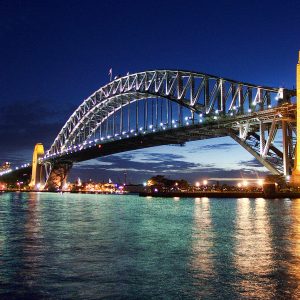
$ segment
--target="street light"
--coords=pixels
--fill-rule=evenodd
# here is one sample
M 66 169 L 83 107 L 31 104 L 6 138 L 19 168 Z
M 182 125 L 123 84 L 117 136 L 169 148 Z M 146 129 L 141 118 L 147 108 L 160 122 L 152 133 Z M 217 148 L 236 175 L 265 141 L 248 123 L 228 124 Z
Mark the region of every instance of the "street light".
M 264 182 L 264 180 L 263 179 L 259 179 L 257 182 L 257 183 L 259 186 L 263 186 Z
M 208 181 L 207 180 L 203 180 L 203 184 L 205 187 L 208 183 Z
M 248 185 L 248 183 L 245 179 L 243 182 L 243 186 L 247 187 Z

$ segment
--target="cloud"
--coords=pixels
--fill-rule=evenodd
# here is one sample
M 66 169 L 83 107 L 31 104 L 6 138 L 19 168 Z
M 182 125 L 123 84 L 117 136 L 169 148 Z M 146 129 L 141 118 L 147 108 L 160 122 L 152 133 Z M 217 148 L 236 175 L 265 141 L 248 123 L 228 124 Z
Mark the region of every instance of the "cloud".
M 250 160 L 244 160 L 239 162 L 240 165 L 252 168 L 260 168 L 264 166 L 259 162 L 259 161 L 254 158 Z
M 225 169 L 209 163 L 202 163 L 198 161 L 186 161 L 186 156 L 180 154 L 148 152 L 143 153 L 142 149 L 132 152 L 113 155 L 90 161 L 93 163 L 85 162 L 74 166 L 71 178 L 78 176 L 85 178 L 85 176 L 95 178 L 93 179 L 107 180 L 111 178 L 117 181 L 122 179 L 126 171 L 128 181 L 135 183 L 140 183 L 155 175 L 160 174 L 175 179 L 184 178 L 192 182 L 197 178 L 230 177 L 256 177 L 268 173 L 260 164 L 254 160 L 244 161 L 240 161 L 240 169 L 237 169 L 236 166 Z
M 67 108 L 67 104 L 58 106 L 53 105 L 53 102 L 48 100 L 31 100 L 33 101 L 11 102 L 0 105 L 0 141 L 6 141 L 1 144 L 0 157 L 3 152 L 8 153 L 17 149 L 21 150 L 26 149 L 33 148 L 37 142 L 42 142 L 46 148 L 48 148 L 63 125 L 66 119 L 66 115 L 70 114 L 70 108 Z

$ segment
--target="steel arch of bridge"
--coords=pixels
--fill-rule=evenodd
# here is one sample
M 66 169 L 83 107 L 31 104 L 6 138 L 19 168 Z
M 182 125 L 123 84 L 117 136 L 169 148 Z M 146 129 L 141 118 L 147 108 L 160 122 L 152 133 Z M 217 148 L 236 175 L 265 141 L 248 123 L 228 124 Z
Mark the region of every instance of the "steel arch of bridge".
M 67 121 L 55 139 L 47 155 L 60 153 L 77 144 L 82 143 L 89 139 L 102 123 L 115 114 L 125 106 L 142 99 L 160 97 L 178 103 L 180 106 L 189 109 L 193 118 L 195 114 L 203 114 L 207 116 L 216 114 L 227 116 L 234 114 L 235 116 L 243 115 L 247 112 L 258 112 L 271 107 L 272 100 L 280 98 L 287 101 L 293 95 L 293 91 L 277 88 L 256 85 L 223 78 L 207 74 L 187 71 L 163 70 L 155 70 L 136 73 L 118 78 L 99 89 L 90 96 L 78 107 Z

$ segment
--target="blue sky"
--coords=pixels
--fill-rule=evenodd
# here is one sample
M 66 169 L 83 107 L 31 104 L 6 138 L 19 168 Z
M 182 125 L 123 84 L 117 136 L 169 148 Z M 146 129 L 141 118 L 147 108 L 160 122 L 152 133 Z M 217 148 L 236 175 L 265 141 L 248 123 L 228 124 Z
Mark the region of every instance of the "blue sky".
M 114 74 L 123 74 L 152 69 L 181 69 L 199 71 L 263 85 L 293 87 L 295 83 L 295 67 L 300 46 L 300 5 L 298 1 L 215 1 L 210 3 L 202 1 L 28 1 L 1 0 L 0 5 L 0 36 L 1 40 L 0 59 L 0 161 L 10 160 L 14 163 L 29 161 L 35 142 L 41 142 L 48 148 L 64 123 L 80 103 L 97 89 L 108 82 L 108 69 L 113 68 Z M 111 156 L 100 160 L 83 163 L 72 170 L 71 179 L 79 175 L 85 178 L 106 179 L 110 177 L 117 180 L 126 168 L 131 182 L 142 181 L 153 174 L 162 173 L 172 177 L 178 176 L 193 181 L 201 177 L 243 176 L 251 173 L 267 171 L 256 164 L 248 153 L 228 138 L 188 143 L 185 147 L 166 146 Z

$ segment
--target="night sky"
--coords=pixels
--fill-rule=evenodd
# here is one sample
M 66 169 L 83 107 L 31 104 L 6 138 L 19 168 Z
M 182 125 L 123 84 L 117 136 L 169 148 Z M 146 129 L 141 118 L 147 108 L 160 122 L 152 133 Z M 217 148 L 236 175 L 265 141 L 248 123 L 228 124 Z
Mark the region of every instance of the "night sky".
M 109 80 L 108 72 L 111 67 L 114 74 L 124 74 L 153 69 L 181 69 L 198 71 L 257 84 L 292 88 L 295 84 L 295 68 L 300 47 L 300 1 L 209 1 L 114 1 L 28 1 L 0 0 L 0 162 L 10 161 L 14 164 L 29 163 L 35 143 L 42 142 L 48 148 L 68 118 L 82 101 Z M 72 170 L 70 180 L 78 176 L 84 179 L 90 178 L 104 180 L 111 178 L 115 181 L 122 180 L 126 169 L 129 182 L 140 182 L 156 174 L 163 174 L 171 178 L 183 177 L 192 182 L 204 178 L 217 177 L 256 176 L 266 171 L 243 149 L 228 138 L 187 143 L 186 147 L 165 146 L 124 153 L 82 163 Z

